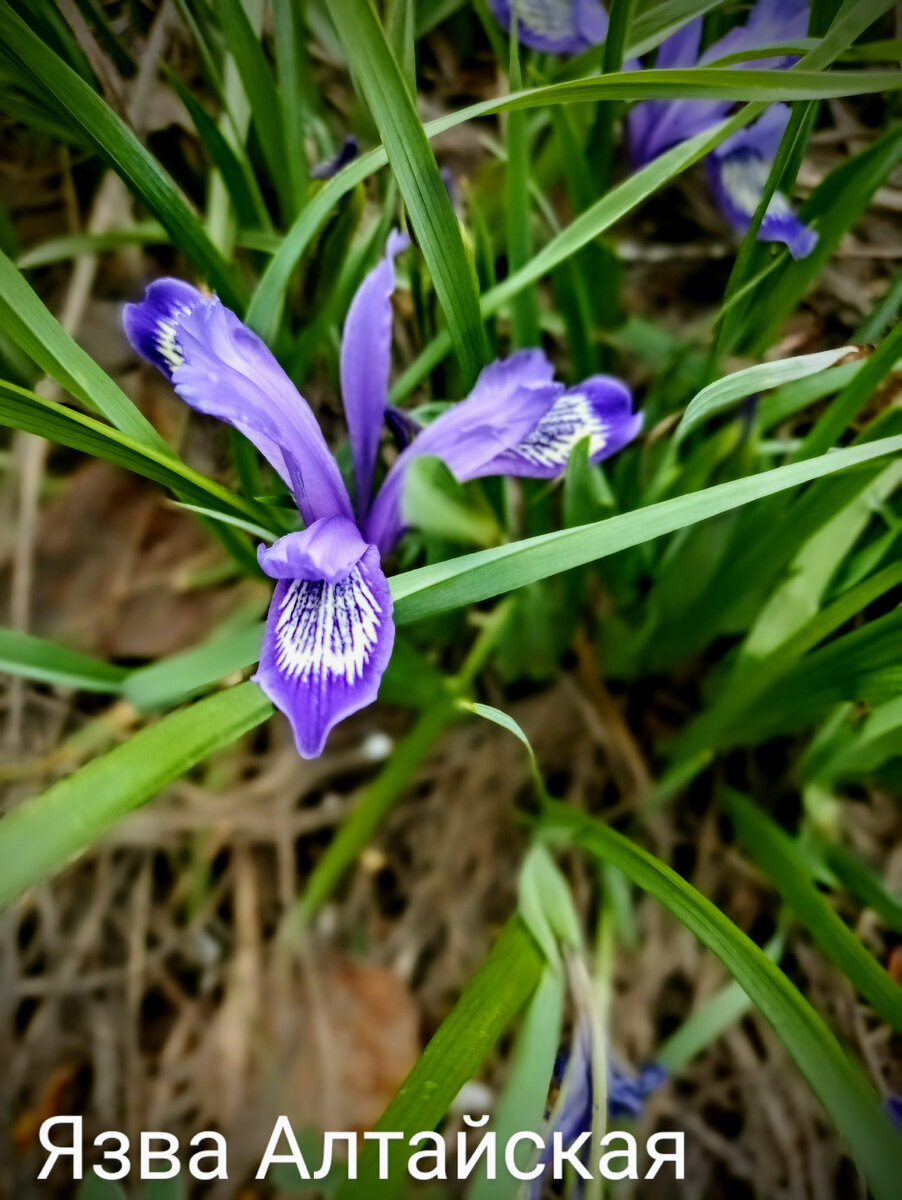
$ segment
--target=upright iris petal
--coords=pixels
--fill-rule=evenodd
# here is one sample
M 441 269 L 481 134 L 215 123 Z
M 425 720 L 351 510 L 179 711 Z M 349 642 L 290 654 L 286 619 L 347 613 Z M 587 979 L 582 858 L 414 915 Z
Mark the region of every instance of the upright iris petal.
M 774 104 L 754 124 L 730 137 L 708 156 L 707 167 L 712 189 L 720 207 L 730 224 L 740 233 L 746 232 L 761 199 L 774 157 L 790 115 L 788 105 Z M 778 190 L 771 199 L 758 232 L 758 240 L 784 242 L 794 258 L 803 258 L 813 251 L 819 236 L 795 215 L 786 197 Z
M 525 45 L 541 51 L 558 54 L 576 54 L 602 42 L 607 34 L 607 16 L 599 0 L 491 0 L 491 6 L 497 19 L 505 28 L 510 29 L 516 11 L 518 40 Z
M 340 361 L 342 395 L 353 457 L 357 512 L 360 519 L 365 517 L 370 505 L 373 476 L 382 425 L 386 416 L 391 359 L 392 325 L 391 297 L 395 287 L 394 258 L 410 244 L 407 235 L 396 231 L 389 236 L 384 260 L 369 273 L 356 293 L 348 312 L 343 334 Z

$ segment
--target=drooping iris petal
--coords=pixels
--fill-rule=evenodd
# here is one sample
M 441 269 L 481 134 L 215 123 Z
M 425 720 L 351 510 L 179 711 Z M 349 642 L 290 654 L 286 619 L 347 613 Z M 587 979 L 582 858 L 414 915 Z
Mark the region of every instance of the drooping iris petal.
M 252 442 L 291 488 L 306 523 L 335 514 L 352 517 L 350 499 L 336 463 L 328 448 L 315 417 L 265 344 L 215 297 L 206 297 L 175 280 L 163 280 L 149 286 L 144 302 L 126 306 L 124 320 L 126 332 L 134 348 L 166 373 L 180 397 L 193 408 L 234 426 Z
M 758 0 L 744 25 L 734 28 L 699 55 L 698 51 L 702 24 L 698 18 L 663 42 L 658 52 L 657 65 L 664 67 L 706 65 L 733 54 L 754 51 L 804 36 L 808 25 L 809 0 Z M 628 146 L 631 161 L 635 167 L 644 166 L 675 145 L 708 129 L 729 112 L 735 102 L 728 100 L 644 101 L 634 106 L 628 117 Z M 778 58 L 758 59 L 732 64 L 737 67 L 760 69 L 774 69 L 791 65 L 795 60 L 795 56 L 785 55 Z
M 607 16 L 599 0 L 491 0 L 491 6 L 499 22 L 507 29 L 511 28 L 514 8 L 516 8 L 518 39 L 522 44 L 541 51 L 558 54 L 576 54 L 602 42 L 607 34 Z
M 394 546 L 406 525 L 401 506 L 404 480 L 410 463 L 419 454 L 439 457 L 460 481 L 476 478 L 485 464 L 523 440 L 550 408 L 563 391 L 563 386 L 552 382 L 553 368 L 540 350 L 527 350 L 491 364 L 482 371 L 470 395 L 444 412 L 415 438 L 391 468 L 376 497 L 364 527 L 365 537 L 385 554 Z
M 341 387 L 352 452 L 358 519 L 363 520 L 369 508 L 373 474 L 383 422 L 386 414 L 391 357 L 392 325 L 391 297 L 395 286 L 394 258 L 410 244 L 406 234 L 393 230 L 388 239 L 385 257 L 365 278 L 352 300 L 344 327 L 340 360 Z
M 741 234 L 746 231 L 761 199 L 775 153 L 789 118 L 789 108 L 776 103 L 768 109 L 757 122 L 729 138 L 706 159 L 712 189 L 718 204 L 730 224 Z M 819 236 L 795 215 L 787 198 L 779 190 L 772 197 L 758 232 L 757 240 L 784 242 L 795 259 L 803 258 L 812 252 Z
M 270 606 L 259 667 L 253 679 L 291 722 L 298 751 L 305 759 L 320 755 L 330 730 L 340 721 L 376 699 L 381 678 L 390 658 L 394 637 L 391 596 L 376 547 L 366 544 L 353 522 L 341 516 L 319 520 L 302 532 L 289 534 L 258 554 L 262 568 L 277 581 Z
M 155 366 L 171 381 L 173 371 L 184 359 L 177 340 L 177 325 L 179 320 L 210 299 L 194 287 L 175 278 L 163 278 L 153 282 L 147 287 L 143 302 L 124 305 L 123 324 L 129 342 L 136 351 Z
M 589 438 L 589 461 L 595 463 L 618 451 L 636 437 L 642 426 L 642 415 L 632 411 L 632 397 L 628 388 L 617 378 L 602 375 L 591 377 L 578 386 L 565 391 L 523 440 L 501 455 L 489 461 L 478 471 L 479 475 L 515 475 L 552 479 L 565 470 L 573 448 L 585 438 Z

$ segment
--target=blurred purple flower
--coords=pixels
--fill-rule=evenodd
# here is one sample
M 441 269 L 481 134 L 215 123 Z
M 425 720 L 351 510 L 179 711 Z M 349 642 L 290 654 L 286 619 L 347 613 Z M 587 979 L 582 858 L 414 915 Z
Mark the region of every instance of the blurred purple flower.
M 555 1081 L 563 1088 L 554 1115 L 554 1125 L 545 1133 L 545 1148 L 535 1166 L 549 1166 L 552 1160 L 554 1134 L 559 1135 L 561 1144 L 566 1148 L 584 1134 L 593 1130 L 594 1108 L 592 1033 L 591 1019 L 583 1014 L 576 1026 L 569 1054 L 559 1056 L 555 1066 Z M 659 1064 L 649 1063 L 634 1074 L 614 1055 L 609 1046 L 607 1057 L 607 1104 L 609 1116 L 635 1118 L 641 1116 L 646 1098 L 667 1080 L 667 1072 Z M 545 1171 L 530 1185 L 529 1200 L 538 1200 L 542 1191 Z M 575 1180 L 576 1196 L 582 1193 L 582 1179 Z M 590 1149 L 588 1142 L 585 1147 L 587 1156 Z
M 359 149 L 357 140 L 353 135 L 349 135 L 333 158 L 315 165 L 310 172 L 310 178 L 318 180 L 332 179 L 340 171 L 357 157 Z
M 607 34 L 607 15 L 599 0 L 491 0 L 491 6 L 497 20 L 510 31 L 516 10 L 518 41 L 536 50 L 563 55 L 576 54 L 602 42 Z
M 371 502 L 380 436 L 388 411 L 395 256 L 408 245 L 407 236 L 391 233 L 384 259 L 366 276 L 349 307 L 341 344 L 340 377 L 353 465 L 355 505 L 312 412 L 264 343 L 217 299 L 173 278 L 151 283 L 142 302 L 125 306 L 124 327 L 132 347 L 164 373 L 188 406 L 232 425 L 252 442 L 288 485 L 306 527 L 257 550 L 262 570 L 276 581 L 255 681 L 291 722 L 299 754 L 317 757 L 336 722 L 374 701 L 393 646 L 392 600 L 380 559 L 391 551 L 406 526 L 402 503 L 406 473 L 417 454 L 441 457 L 460 481 L 504 473 L 550 478 L 564 470 L 574 444 L 588 437 L 592 462 L 608 456 L 637 435 L 642 419 L 633 413 L 630 393 L 620 381 L 598 376 L 569 391 L 554 381 L 552 367 L 540 350 L 524 351 L 485 367 L 468 399 L 452 406 L 423 430 L 402 420 L 409 441 Z
M 771 166 L 790 115 L 789 106 L 779 103 L 771 106 L 757 121 L 728 138 L 709 155 L 706 161 L 710 184 L 718 205 L 732 227 L 740 233 L 746 232 L 761 199 Z M 795 215 L 787 198 L 778 190 L 771 198 L 758 231 L 757 240 L 783 242 L 795 259 L 804 258 L 813 251 L 819 235 Z
M 902 1095 L 895 1094 L 891 1094 L 884 1100 L 884 1106 L 887 1113 L 898 1129 L 902 1132 Z
M 708 171 L 715 199 L 730 224 L 740 233 L 746 232 L 757 207 L 789 115 L 787 106 L 775 103 L 754 124 L 727 139 L 708 158 Z M 730 55 L 758 50 L 806 35 L 808 23 L 808 0 L 757 0 L 744 26 L 734 28 L 705 51 L 699 54 L 702 29 L 701 17 L 687 24 L 661 44 L 655 66 L 663 68 L 702 66 Z M 729 100 L 649 100 L 635 105 L 629 114 L 627 139 L 630 158 L 635 168 L 646 165 L 668 149 L 710 128 L 726 115 L 734 103 Z M 817 243 L 817 235 L 794 215 L 787 198 L 778 192 L 772 199 L 758 234 L 758 241 L 783 241 L 795 258 L 807 256 Z M 797 60 L 786 54 L 778 58 L 756 59 L 734 65 L 750 68 L 783 68 Z

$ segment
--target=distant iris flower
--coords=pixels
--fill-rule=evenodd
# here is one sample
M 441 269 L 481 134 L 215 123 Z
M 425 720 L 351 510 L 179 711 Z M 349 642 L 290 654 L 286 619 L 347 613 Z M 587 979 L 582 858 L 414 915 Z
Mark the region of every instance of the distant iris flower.
M 740 234 L 746 231 L 761 198 L 767 177 L 790 113 L 786 105 L 773 104 L 756 122 L 725 140 L 706 160 L 714 197 L 728 221 Z M 656 65 L 662 68 L 702 66 L 729 55 L 757 50 L 804 36 L 808 25 L 808 0 L 757 0 L 744 26 L 734 28 L 700 55 L 702 24 L 700 17 L 680 29 L 659 47 Z M 628 150 L 635 167 L 644 166 L 673 146 L 710 128 L 730 111 L 732 100 L 649 100 L 635 105 L 628 115 Z M 817 234 L 795 216 L 786 197 L 778 192 L 772 197 L 758 233 L 758 240 L 784 242 L 795 259 L 808 255 L 817 243 Z M 738 66 L 775 69 L 791 65 L 795 60 L 791 55 L 777 58 L 752 60 Z
M 512 26 L 514 9 L 516 9 L 518 41 L 536 50 L 557 54 L 578 54 L 601 42 L 606 38 L 608 21 L 606 13 L 599 0 L 491 0 L 491 7 L 498 21 L 508 30 Z
M 593 1131 L 595 1112 L 591 1019 L 583 1015 L 576 1025 L 569 1055 L 559 1057 L 555 1070 L 555 1078 L 561 1085 L 561 1093 L 552 1117 L 553 1124 L 544 1137 L 545 1149 L 536 1165 L 550 1166 L 552 1160 L 554 1135 L 559 1133 L 561 1145 L 568 1147 L 585 1133 Z M 637 1118 L 641 1116 L 646 1098 L 667 1080 L 667 1072 L 657 1063 L 646 1064 L 637 1072 L 632 1072 L 614 1055 L 609 1046 L 607 1056 L 607 1106 L 610 1117 Z M 529 1200 L 539 1200 L 543 1189 L 544 1171 L 531 1185 Z M 578 1179 L 575 1183 L 578 1196 L 583 1182 Z M 585 1148 L 587 1157 L 591 1147 L 587 1143 Z
M 255 682 L 291 722 L 298 751 L 305 758 L 319 755 L 334 724 L 375 700 L 394 640 L 391 594 L 381 563 L 406 528 L 402 504 L 405 475 L 414 456 L 439 456 L 460 481 L 500 474 L 553 478 L 564 470 L 573 447 L 587 437 L 592 462 L 610 455 L 635 437 L 641 424 L 626 386 L 614 378 L 596 376 L 569 390 L 553 380 L 553 368 L 540 350 L 523 351 L 485 367 L 468 399 L 452 406 L 413 438 L 387 473 L 374 499 L 372 490 L 381 431 L 388 409 L 394 257 L 409 244 L 406 236 L 396 232 L 389 236 L 385 257 L 365 278 L 349 307 L 341 346 L 340 375 L 353 464 L 355 505 L 313 413 L 265 344 L 216 298 L 174 278 L 151 283 L 142 302 L 125 306 L 124 327 L 133 348 L 161 370 L 187 405 L 233 426 L 252 442 L 289 487 L 306 527 L 257 550 L 261 569 L 276 581 Z
M 786 105 L 775 104 L 756 122 L 726 140 L 707 159 L 709 178 L 717 204 L 733 228 L 744 234 L 756 210 L 789 115 Z M 702 18 L 689 22 L 661 44 L 656 61 L 657 68 L 703 66 L 734 54 L 754 51 L 805 36 L 808 25 L 808 0 L 756 0 L 744 26 L 735 27 L 701 54 Z M 497 20 L 510 29 L 513 9 L 516 4 L 518 38 L 523 44 L 542 51 L 573 55 L 605 40 L 608 19 L 598 0 L 491 0 Z M 627 137 L 630 160 L 636 168 L 644 166 L 670 148 L 710 128 L 730 111 L 732 100 L 643 100 L 629 112 Z M 817 234 L 796 217 L 786 197 L 778 192 L 772 197 L 757 236 L 758 240 L 784 242 L 795 259 L 807 256 L 817 243 Z M 741 66 L 774 69 L 791 65 L 796 58 L 787 54 L 776 58 L 751 60 Z

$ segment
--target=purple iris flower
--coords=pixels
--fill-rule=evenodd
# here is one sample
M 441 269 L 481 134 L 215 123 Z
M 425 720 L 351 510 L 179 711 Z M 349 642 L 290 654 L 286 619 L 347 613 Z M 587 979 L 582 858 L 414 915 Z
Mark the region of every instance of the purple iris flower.
M 563 55 L 578 54 L 603 41 L 607 33 L 607 15 L 599 0 L 491 0 L 491 7 L 498 21 L 507 29 L 511 29 L 515 10 L 517 19 L 517 35 L 520 43 L 540 51 Z
M 562 1145 L 568 1147 L 585 1133 L 592 1133 L 594 1121 L 594 1101 L 591 1020 L 584 1016 L 576 1024 L 570 1053 L 559 1056 L 555 1066 L 554 1080 L 564 1088 L 555 1115 L 554 1127 L 545 1134 L 545 1147 L 536 1165 L 550 1166 L 553 1156 L 554 1134 L 559 1134 Z M 667 1081 L 667 1071 L 657 1063 L 646 1064 L 637 1072 L 632 1072 L 609 1048 L 607 1058 L 607 1106 L 610 1117 L 637 1118 L 641 1116 L 646 1098 Z M 530 1184 L 529 1200 L 539 1200 L 546 1171 Z M 583 1180 L 574 1181 L 574 1195 L 581 1195 L 583 1188 Z M 586 1159 L 591 1148 L 588 1140 L 585 1145 Z
M 717 203 L 732 226 L 739 232 L 746 232 L 757 207 L 790 112 L 785 105 L 774 104 L 756 122 L 727 139 L 708 158 L 709 177 Z M 656 65 L 662 68 L 702 66 L 729 55 L 756 50 L 806 35 L 808 24 L 808 0 L 757 0 L 744 26 L 734 28 L 701 54 L 702 19 L 689 22 L 659 47 Z M 712 127 L 730 111 L 732 100 L 649 100 L 635 105 L 628 115 L 628 149 L 633 166 L 642 167 L 672 147 Z M 774 194 L 758 234 L 759 241 L 784 241 L 794 258 L 807 256 L 817 243 L 817 235 L 795 216 L 785 195 Z M 796 61 L 792 55 L 751 61 L 737 65 L 756 68 L 783 68 Z
M 565 468 L 573 446 L 588 437 L 592 462 L 620 449 L 638 433 L 642 417 L 633 413 L 630 392 L 619 380 L 597 376 L 570 390 L 553 381 L 553 368 L 540 350 L 523 351 L 485 367 L 468 399 L 454 405 L 412 437 L 372 497 L 381 432 L 388 410 L 395 256 L 409 244 L 406 235 L 395 232 L 389 236 L 385 257 L 364 279 L 348 310 L 341 347 L 340 376 L 353 465 L 355 504 L 311 410 L 264 343 L 216 298 L 172 278 L 151 283 L 142 302 L 125 306 L 124 327 L 133 348 L 162 371 L 188 406 L 232 425 L 255 445 L 289 487 L 306 527 L 257 550 L 261 569 L 276 581 L 255 681 L 290 721 L 300 755 L 318 756 L 333 725 L 375 700 L 394 640 L 391 592 L 381 564 L 409 523 L 403 507 L 404 480 L 412 458 L 423 454 L 439 456 L 461 482 L 494 473 L 553 478 Z

